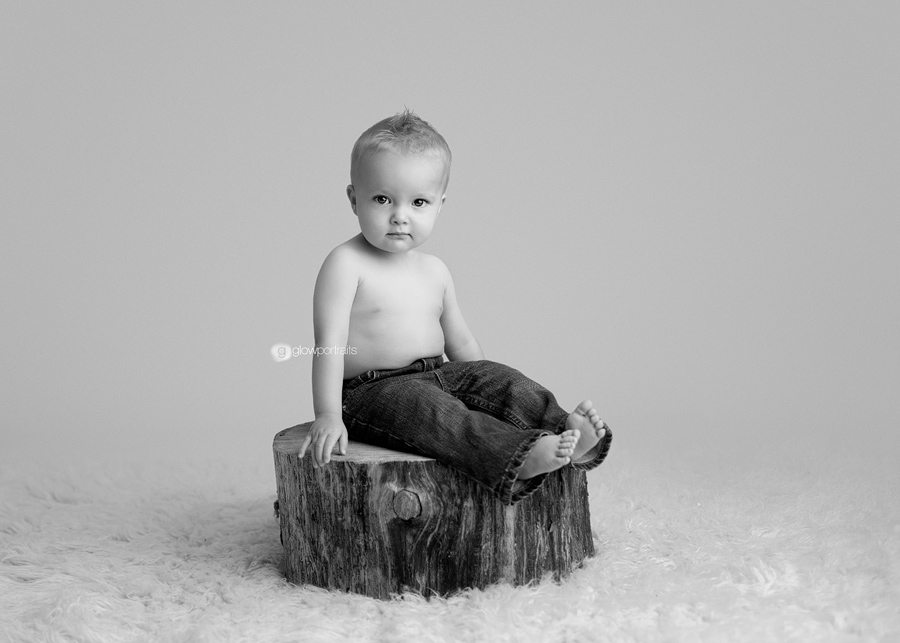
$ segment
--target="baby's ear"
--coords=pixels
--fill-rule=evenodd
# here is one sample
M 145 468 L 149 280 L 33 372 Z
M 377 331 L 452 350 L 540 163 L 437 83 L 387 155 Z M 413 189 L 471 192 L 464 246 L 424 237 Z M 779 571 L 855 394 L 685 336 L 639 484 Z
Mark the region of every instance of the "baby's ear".
M 348 198 L 350 200 L 352 211 L 353 209 L 354 214 L 357 214 L 357 203 L 354 188 L 352 184 L 349 184 L 346 190 Z

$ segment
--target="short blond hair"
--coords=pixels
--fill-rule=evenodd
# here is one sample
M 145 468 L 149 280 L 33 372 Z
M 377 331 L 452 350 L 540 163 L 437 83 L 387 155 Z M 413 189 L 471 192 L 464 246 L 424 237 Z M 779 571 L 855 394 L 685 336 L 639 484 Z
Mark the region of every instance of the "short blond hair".
M 444 165 L 445 171 L 445 183 L 449 178 L 452 156 L 449 146 L 441 134 L 432 126 L 409 109 L 404 111 L 380 121 L 369 128 L 358 138 L 352 149 L 350 174 L 352 183 L 362 159 L 368 154 L 385 150 L 406 154 L 430 153 L 439 157 Z

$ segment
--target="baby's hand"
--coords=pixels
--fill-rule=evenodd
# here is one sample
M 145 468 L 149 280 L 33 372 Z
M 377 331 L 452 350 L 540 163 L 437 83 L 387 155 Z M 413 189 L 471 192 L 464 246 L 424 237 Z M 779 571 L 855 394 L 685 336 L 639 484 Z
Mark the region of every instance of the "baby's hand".
M 313 423 L 308 434 L 300 446 L 299 457 L 303 458 L 308 448 L 312 446 L 313 467 L 317 468 L 330 462 L 333 449 L 337 445 L 341 455 L 346 455 L 348 436 L 347 431 L 339 414 L 321 414 Z

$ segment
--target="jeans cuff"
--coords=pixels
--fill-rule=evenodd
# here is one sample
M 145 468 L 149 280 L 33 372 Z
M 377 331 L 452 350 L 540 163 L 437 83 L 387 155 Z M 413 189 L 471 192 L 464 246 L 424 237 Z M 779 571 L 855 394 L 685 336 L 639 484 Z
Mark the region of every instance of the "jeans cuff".
M 513 483 L 511 496 L 508 504 L 514 504 L 531 495 L 540 488 L 548 474 L 540 474 L 526 480 L 517 480 Z
M 526 480 L 519 480 L 518 472 L 537 441 L 542 437 L 551 434 L 545 431 L 533 431 L 520 445 L 504 472 L 503 477 L 496 491 L 500 501 L 504 504 L 512 504 L 536 491 L 542 484 L 546 474 L 542 474 Z
M 610 449 L 612 437 L 612 433 L 608 425 L 605 426 L 606 434 L 602 440 L 585 454 L 582 456 L 582 460 L 572 462 L 571 466 L 579 470 L 587 471 L 597 467 L 604 461 Z

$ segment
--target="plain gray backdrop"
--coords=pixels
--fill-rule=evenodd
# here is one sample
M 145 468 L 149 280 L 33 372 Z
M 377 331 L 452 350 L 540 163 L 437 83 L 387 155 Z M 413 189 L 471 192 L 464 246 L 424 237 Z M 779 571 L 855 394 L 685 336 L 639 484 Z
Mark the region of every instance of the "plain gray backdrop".
M 3 3 L 0 7 L 0 153 L 2 396 L 0 449 L 32 457 L 51 452 L 82 458 L 117 452 L 145 459 L 191 453 L 269 459 L 274 432 L 312 418 L 309 356 L 276 363 L 268 351 L 273 344 L 312 345 L 312 288 L 327 251 L 359 230 L 345 197 L 351 144 L 371 124 L 408 106 L 440 129 L 454 152 L 447 203 L 425 250 L 441 256 L 453 272 L 465 316 L 489 357 L 516 366 L 555 391 L 566 408 L 589 396 L 615 430 L 615 448 L 656 457 L 736 458 L 754 463 L 774 450 L 803 453 L 818 446 L 879 457 L 897 454 L 900 413 L 900 46 L 900 5 L 892 2 L 612 3 L 597 2 Z

